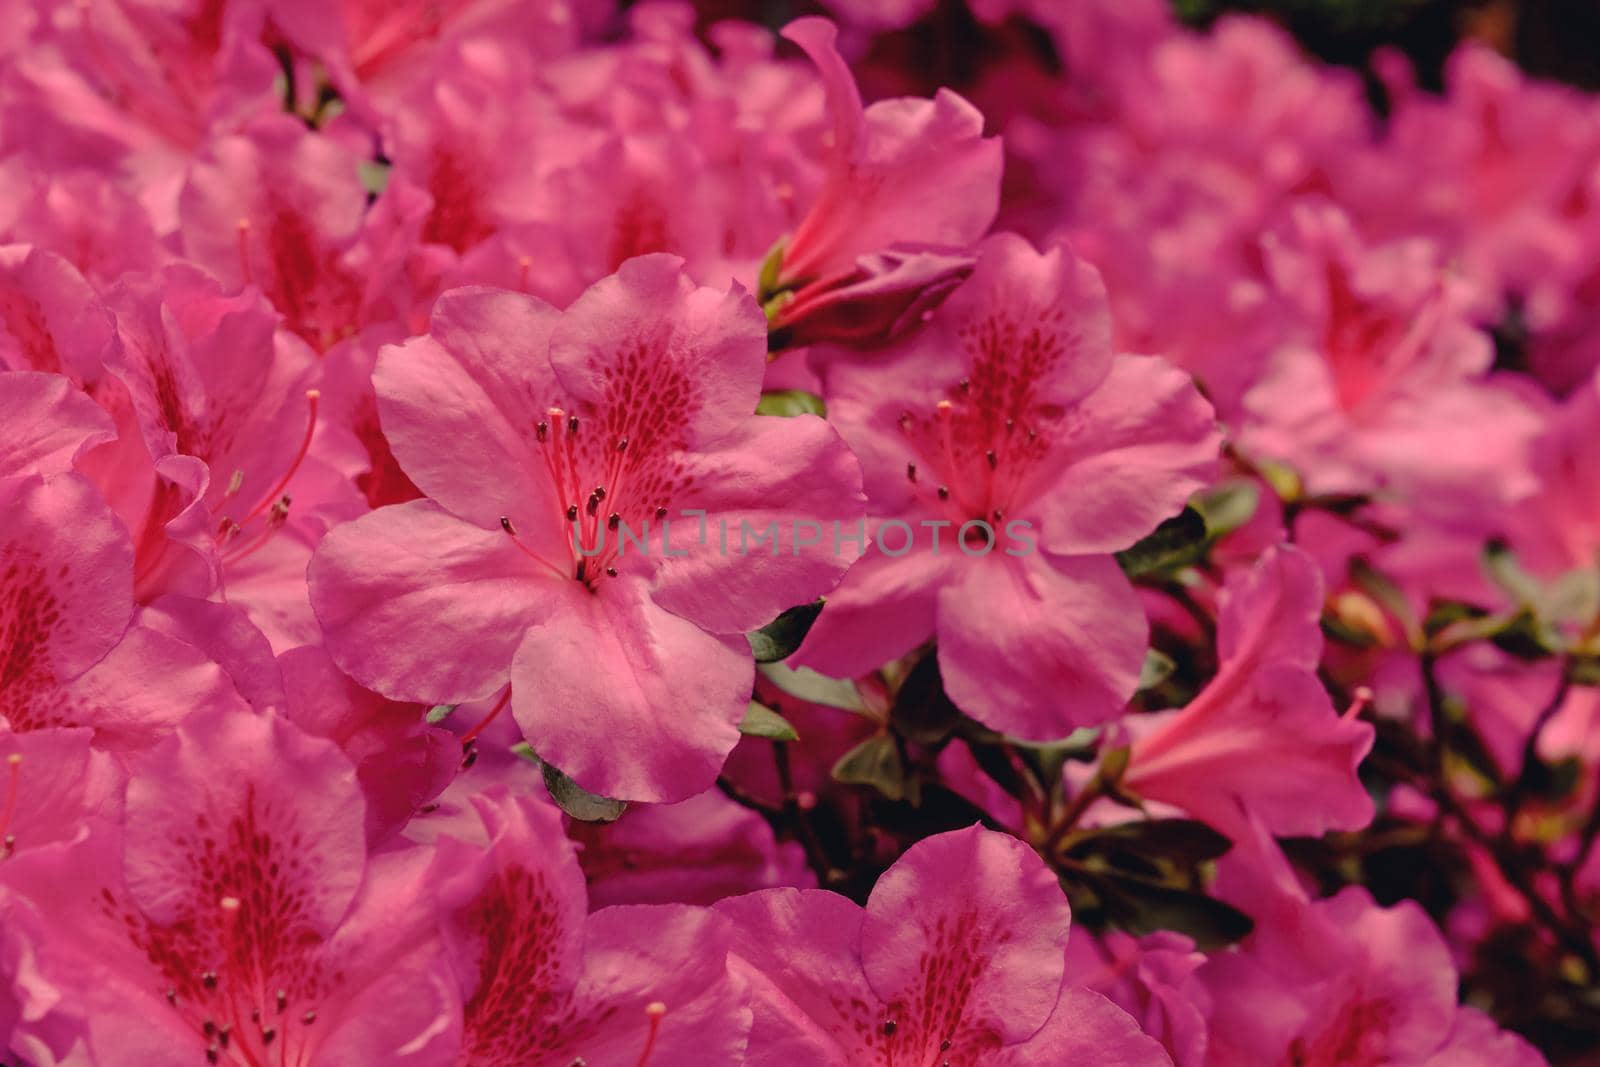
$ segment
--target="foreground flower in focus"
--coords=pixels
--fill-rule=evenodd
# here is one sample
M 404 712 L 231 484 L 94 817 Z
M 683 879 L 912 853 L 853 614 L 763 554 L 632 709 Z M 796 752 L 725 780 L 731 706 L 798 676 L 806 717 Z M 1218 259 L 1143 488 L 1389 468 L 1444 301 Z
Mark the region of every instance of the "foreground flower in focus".
M 833 596 L 796 660 L 834 677 L 862 676 L 936 635 L 943 682 L 956 705 L 986 725 L 1024 738 L 1051 738 L 1116 717 L 1135 688 L 1146 644 L 1146 623 L 1137 597 L 1112 556 L 1177 511 L 1213 470 L 1218 440 L 1210 409 L 1186 375 L 1154 358 L 1112 355 L 1103 289 L 1094 271 L 1059 247 L 1041 256 L 1018 237 L 1001 234 L 984 242 L 973 277 L 945 302 L 926 328 L 867 361 L 839 355 L 823 369 L 830 415 L 862 460 L 872 515 L 873 543 Z
M 330 533 L 309 568 L 312 597 L 334 659 L 360 682 L 395 699 L 447 704 L 485 698 L 511 684 L 510 708 L 536 751 L 587 789 L 626 799 L 676 801 L 708 787 L 733 744 L 753 684 L 746 633 L 830 589 L 859 550 L 832 537 L 834 524 L 855 525 L 861 509 L 858 464 L 833 430 L 819 419 L 754 417 L 765 361 L 765 323 L 747 294 L 694 288 L 673 256 L 633 259 L 561 313 L 530 297 L 482 289 L 459 290 L 439 300 L 429 336 L 383 351 L 375 375 L 381 418 L 400 464 L 429 499 L 382 509 Z
M 754 1067 L 806 1064 L 818 1067 L 1038 1067 L 1065 1062 L 1161 1067 L 1171 1062 L 1156 1042 L 1140 1033 L 1133 1020 L 1098 994 L 1062 987 L 1070 911 L 1055 878 L 1032 851 L 1014 839 L 976 827 L 932 837 L 912 847 L 877 883 L 865 910 L 836 894 L 818 890 L 775 889 L 730 899 L 715 908 L 735 923 L 734 953 L 754 986 L 755 1014 L 749 1063 Z

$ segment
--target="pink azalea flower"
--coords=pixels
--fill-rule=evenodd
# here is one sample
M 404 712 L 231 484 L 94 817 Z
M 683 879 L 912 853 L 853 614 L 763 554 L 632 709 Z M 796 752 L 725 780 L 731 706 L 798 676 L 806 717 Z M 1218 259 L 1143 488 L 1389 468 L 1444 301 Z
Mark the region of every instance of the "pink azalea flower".
M 744 989 L 729 973 L 729 924 L 707 911 L 678 905 L 609 907 L 586 917 L 584 878 L 555 806 L 516 798 L 499 787 L 473 798 L 483 839 L 470 844 L 452 837 L 439 838 L 433 879 L 465 1009 L 461 1065 L 475 1067 L 567 1067 L 576 1061 L 599 1067 L 663 1067 L 690 1063 L 726 1067 L 743 1064 L 749 1018 Z
M 1319 624 L 1323 605 L 1321 574 L 1311 559 L 1290 546 L 1271 549 L 1254 568 L 1232 577 L 1221 595 L 1218 634 L 1219 672 L 1185 708 L 1126 720 L 1134 738 L 1122 786 L 1138 797 L 1175 805 L 1241 842 L 1247 835 L 1240 821 L 1244 811 L 1252 813 L 1278 835 L 1317 835 L 1331 829 L 1356 830 L 1370 822 L 1374 806 L 1355 771 L 1373 744 L 1373 726 L 1337 713 L 1316 674 L 1323 643 Z
M 1205 1067 L 1211 995 L 1196 975 L 1207 959 L 1186 936 L 1162 930 L 1139 939 L 1112 929 L 1098 936 L 1074 927 L 1068 949 L 1069 980 L 1103 995 L 1138 1020 L 1142 1030 L 1162 1043 L 1176 1067 Z
M 312 131 L 293 117 L 278 115 L 258 120 L 244 131 L 210 141 L 191 167 L 180 204 L 182 247 L 189 258 L 217 276 L 230 290 L 253 284 L 263 291 L 291 329 L 321 351 L 354 333 L 362 323 L 362 306 L 370 281 L 350 264 L 344 254 L 356 242 L 367 210 L 367 195 L 358 175 L 358 157 L 332 138 Z
M 187 155 L 211 129 L 232 126 L 278 106 L 272 83 L 279 67 L 260 41 L 261 13 L 259 4 L 211 1 L 190 5 L 157 5 L 120 0 L 90 0 L 51 11 L 24 55 L 18 57 L 16 92 L 7 109 L 12 128 L 27 131 L 22 147 L 42 162 L 56 167 L 89 165 L 112 171 L 131 184 L 160 232 L 167 232 L 174 221 L 176 197 Z
M 314 357 L 297 338 L 275 331 L 275 317 L 255 290 L 227 297 L 212 279 L 185 265 L 152 277 L 128 276 L 106 298 L 117 313 L 118 356 L 113 368 L 127 395 L 123 440 L 93 473 L 136 538 L 135 594 L 143 603 L 169 592 L 237 599 L 281 650 L 314 641 L 319 635 L 306 598 L 303 576 L 310 550 L 328 523 L 366 510 L 350 481 L 362 453 L 347 431 L 320 418 Z
M 802 308 L 828 289 L 850 283 L 861 269 L 860 257 L 885 252 L 904 242 L 961 248 L 972 244 L 990 227 L 998 204 L 1001 152 L 998 138 L 983 138 L 983 115 L 956 94 L 942 89 L 932 101 L 909 98 L 881 101 L 865 109 L 847 65 L 835 48 L 836 28 L 824 18 L 803 18 L 787 25 L 782 34 L 805 50 L 822 75 L 831 126 L 825 182 L 802 221 L 783 243 L 772 292 L 794 291 L 793 307 Z
M 0 632 L 8 639 L 0 654 L 0 717 L 16 732 L 63 726 L 91 726 L 97 743 L 111 748 L 150 744 L 192 708 L 243 709 L 242 701 L 221 671 L 192 646 L 135 622 L 131 582 L 134 552 L 127 533 L 92 487 L 79 476 L 67 474 L 46 481 L 35 476 L 0 483 L 0 596 Z
M 585 0 L 470 0 L 442 5 L 425 0 L 407 0 L 395 5 L 374 5 L 363 0 L 340 0 L 332 6 L 308 0 L 267 0 L 272 23 L 299 48 L 327 65 L 335 82 L 363 111 L 388 102 L 421 72 L 429 69 L 443 51 L 482 38 L 511 40 L 521 48 L 547 55 L 558 54 L 571 47 L 582 24 L 578 16 Z
M 747 1062 L 753 1067 L 804 1063 L 818 1067 L 944 1067 L 1015 1067 L 1076 1061 L 1134 1067 L 1170 1065 L 1165 1053 L 1122 1012 L 1100 996 L 1063 986 L 1070 910 L 1055 877 L 1028 847 L 1013 838 L 974 827 L 925 839 L 912 847 L 879 879 L 864 909 L 838 894 L 820 890 L 774 889 L 721 901 L 714 909 L 734 923 L 733 954 L 753 987 L 755 1016 Z
M 1297 206 L 1288 230 L 1267 244 L 1268 262 L 1278 286 L 1300 305 L 1304 329 L 1275 352 L 1271 368 L 1244 400 L 1249 420 L 1240 436 L 1242 444 L 1256 453 L 1295 464 L 1311 492 L 1368 492 L 1385 487 L 1405 493 L 1408 506 L 1435 514 L 1472 516 L 1531 491 L 1525 453 L 1538 424 L 1534 412 L 1515 394 L 1483 378 L 1494 356 L 1488 336 L 1469 321 L 1473 292 L 1440 271 L 1433 246 L 1419 241 L 1367 250 L 1337 208 L 1314 203 Z
M 1128 546 L 1175 512 L 1212 475 L 1218 440 L 1210 409 L 1184 374 L 1153 358 L 1111 354 L 1103 291 L 1093 270 L 1060 248 L 1041 256 L 1019 238 L 1001 234 L 983 243 L 973 277 L 939 309 L 926 328 L 867 362 L 836 358 L 824 372 L 829 413 L 863 461 L 873 521 L 871 547 L 833 595 L 795 660 L 838 678 L 864 675 L 936 635 L 942 680 L 957 705 L 990 727 L 1023 737 L 1052 738 L 1118 716 L 1136 684 L 1147 638 L 1143 609 L 1111 553 Z
M 330 742 L 310 738 L 276 716 L 232 712 L 193 714 L 177 734 L 134 764 L 127 794 L 127 825 L 104 824 L 72 849 L 36 851 L 6 866 L 6 882 L 49 917 L 49 935 L 40 949 L 73 1009 L 81 1012 L 94 1062 L 112 1067 L 139 1067 L 175 1060 L 239 1065 L 379 1063 L 453 1065 L 460 1011 L 431 921 L 425 849 L 367 858 L 363 832 L 363 802 L 353 767 Z
M 1331 1067 L 1430 1067 L 1474 1061 L 1451 1056 L 1483 1055 L 1498 1047 L 1511 1054 L 1507 1064 L 1542 1063 L 1519 1040 L 1503 1037 L 1470 1009 L 1457 1006 L 1457 974 L 1442 936 L 1414 901 L 1380 909 L 1363 888 L 1349 888 L 1333 898 L 1309 904 L 1286 952 L 1274 942 L 1280 935 L 1259 929 L 1242 948 L 1215 956 L 1201 974 L 1213 990 L 1210 1066 L 1215 1067 L 1256 1067 L 1261 1064 Z M 1308 972 L 1300 959 L 1315 959 L 1315 970 Z
M 672 805 L 631 805 L 614 824 L 572 822 L 569 833 L 580 847 L 579 857 L 588 883 L 590 906 L 676 903 L 708 905 L 726 896 L 781 886 L 814 886 L 816 877 L 807 870 L 802 850 L 793 841 L 779 843 L 764 818 L 712 789 L 693 798 Z
M 708 786 L 734 742 L 752 685 L 744 633 L 829 589 L 854 556 L 811 531 L 857 520 L 860 502 L 855 461 L 831 428 L 818 419 L 752 417 L 765 364 L 765 323 L 748 295 L 694 288 L 671 257 L 638 258 L 582 295 L 564 314 L 519 294 L 467 289 L 440 298 L 429 336 L 381 353 L 375 377 L 383 423 L 400 465 L 430 499 L 384 509 L 334 531 L 318 550 L 309 574 L 312 597 L 334 659 L 359 682 L 396 699 L 450 704 L 487 697 L 512 682 L 512 711 L 538 753 L 592 791 L 631 799 L 680 800 Z M 758 556 L 721 548 L 720 529 L 740 538 L 742 522 L 776 537 Z

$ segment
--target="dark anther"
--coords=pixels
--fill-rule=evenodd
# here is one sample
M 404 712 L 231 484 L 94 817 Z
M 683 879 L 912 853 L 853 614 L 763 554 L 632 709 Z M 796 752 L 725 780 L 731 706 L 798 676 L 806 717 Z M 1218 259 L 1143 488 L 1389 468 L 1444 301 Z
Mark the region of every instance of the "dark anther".
M 592 516 L 597 514 L 598 507 L 601 502 L 603 497 L 598 490 L 589 497 L 586 506 L 586 513 Z
M 993 449 L 986 451 L 986 460 L 990 469 L 995 469 L 997 466 L 997 455 Z
M 220 1050 L 218 1045 L 214 1044 L 206 1048 L 205 1056 L 208 1063 L 217 1064 L 220 1060 Z
M 500 523 L 504 531 L 511 536 L 516 536 L 516 530 L 509 517 L 503 516 L 500 519 Z
M 579 419 L 574 415 L 568 417 L 567 428 L 568 432 L 574 434 L 577 432 L 579 425 Z
M 616 512 L 612 512 L 608 517 L 607 522 L 608 529 L 613 530 L 618 529 L 621 519 L 620 514 Z
M 969 378 L 962 378 L 958 383 L 958 388 L 962 394 L 969 393 L 971 384 Z
M 578 508 L 576 504 L 571 504 L 567 509 L 566 514 L 568 521 L 575 521 L 578 516 Z
M 655 511 L 655 517 L 659 520 L 665 518 L 668 513 L 667 507 L 658 506 Z
M 302 1017 L 302 1021 L 305 1025 L 309 1025 L 315 1022 L 316 1018 L 316 1012 L 313 1010 L 308 1010 Z
M 264 1045 L 271 1044 L 277 1035 L 276 1028 L 268 1027 L 263 1029 L 261 1036 L 261 1040 Z
M 605 572 L 608 576 L 614 578 L 618 576 L 618 570 L 613 566 L 608 566 Z
M 897 1024 L 895 1020 L 891 1019 L 885 1021 L 882 1025 L 882 1030 L 885 1036 L 893 1036 L 897 1029 Z
M 949 489 L 946 486 L 940 485 L 937 490 L 937 494 L 940 500 L 948 500 L 950 495 Z
M 276 993 L 276 1001 L 277 1007 L 280 1012 L 284 1011 L 286 1007 L 288 998 L 286 990 L 280 989 Z
M 215 972 L 208 971 L 201 974 L 201 980 L 204 987 L 209 990 L 213 990 L 217 987 L 218 979 Z
M 624 452 L 627 450 L 629 443 L 629 439 L 623 436 L 617 443 L 616 448 L 619 453 Z
M 917 478 L 917 466 L 913 463 L 908 463 L 906 470 L 908 481 L 915 482 Z
M 541 443 L 546 440 L 548 432 L 548 423 L 542 420 L 536 424 L 536 432 L 537 438 Z
M 470 769 L 474 765 L 477 760 L 479 751 L 476 746 L 471 746 L 465 750 L 460 766 L 462 770 Z

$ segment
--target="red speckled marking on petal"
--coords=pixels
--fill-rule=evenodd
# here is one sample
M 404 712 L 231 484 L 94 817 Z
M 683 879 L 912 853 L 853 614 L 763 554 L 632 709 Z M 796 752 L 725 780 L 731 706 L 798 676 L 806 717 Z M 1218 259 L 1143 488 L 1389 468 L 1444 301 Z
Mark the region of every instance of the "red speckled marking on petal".
M 58 681 L 49 664 L 46 650 L 52 636 L 72 625 L 50 582 L 44 561 L 19 545 L 0 546 L 0 712 L 17 732 L 72 724 L 65 708 L 51 698 Z M 65 566 L 57 577 L 66 578 Z
M 610 1017 L 610 1010 L 580 1018 L 560 975 L 559 943 L 573 932 L 561 929 L 559 904 L 543 873 L 511 866 L 493 876 L 466 911 L 465 927 L 481 944 L 478 987 L 465 1008 L 465 1062 L 473 1067 L 519 1067 L 537 1061 L 538 1054 L 579 1045 L 589 1035 L 601 1028 Z
M 103 913 L 123 927 L 129 940 L 162 974 L 168 1003 L 206 1044 L 218 1044 L 218 1033 L 226 1027 L 228 1050 L 242 1063 L 298 1063 L 314 1033 L 318 1007 L 340 983 L 343 975 L 324 966 L 320 952 L 324 940 L 311 916 L 305 888 L 317 879 L 293 818 L 280 813 L 250 785 L 238 815 L 219 826 L 203 813 L 196 816 L 192 832 L 174 843 L 185 852 L 193 880 L 186 900 L 171 923 L 156 923 L 121 894 L 104 889 L 100 902 Z

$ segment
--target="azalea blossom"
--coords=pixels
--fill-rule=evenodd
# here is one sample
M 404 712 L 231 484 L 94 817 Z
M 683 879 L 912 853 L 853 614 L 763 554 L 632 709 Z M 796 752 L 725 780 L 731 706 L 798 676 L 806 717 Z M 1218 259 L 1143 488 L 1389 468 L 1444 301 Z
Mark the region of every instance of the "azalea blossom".
M 874 530 L 872 545 L 835 594 L 798 654 L 798 662 L 839 678 L 863 674 L 935 637 L 943 681 L 958 706 L 991 727 L 1024 737 L 1051 738 L 1115 717 L 1134 690 L 1147 635 L 1143 611 L 1111 553 L 1128 546 L 1178 510 L 1213 468 L 1217 439 L 1210 409 L 1184 374 L 1154 358 L 1112 355 L 1103 291 L 1094 271 L 1060 247 L 1041 255 L 1016 236 L 1000 235 L 983 242 L 973 276 L 947 300 L 925 329 L 865 361 L 839 356 L 823 372 L 830 415 L 862 459 Z
M 856 463 L 835 433 L 818 419 L 753 417 L 765 356 L 764 323 L 748 294 L 695 288 L 670 256 L 635 259 L 561 313 L 532 298 L 487 290 L 461 290 L 440 299 L 428 337 L 383 352 L 375 374 L 382 420 L 401 466 L 429 499 L 386 508 L 336 530 L 322 543 L 309 572 L 313 600 L 335 661 L 359 681 L 393 698 L 443 703 L 485 698 L 510 684 L 512 711 L 538 753 L 592 791 L 634 799 L 677 800 L 707 786 L 733 743 L 753 684 L 744 633 L 831 588 L 854 554 L 796 536 L 796 522 L 855 521 L 860 507 Z M 697 536 L 696 514 L 719 529 L 771 530 L 770 547 L 747 559 L 721 549 L 717 535 Z M 661 538 L 648 549 L 637 544 L 641 534 Z
M 1127 1067 L 1167 1064 L 1167 1056 L 1154 1041 L 1139 1035 L 1133 1020 L 1098 995 L 1062 987 L 1070 911 L 1054 879 L 1038 858 L 1013 839 L 975 827 L 932 837 L 910 849 L 879 881 L 865 909 L 824 890 L 773 889 L 723 901 L 715 909 L 734 923 L 733 952 L 754 987 L 753 1065 L 804 1062 L 822 1066 L 1044 1064 L 1114 1052 Z

